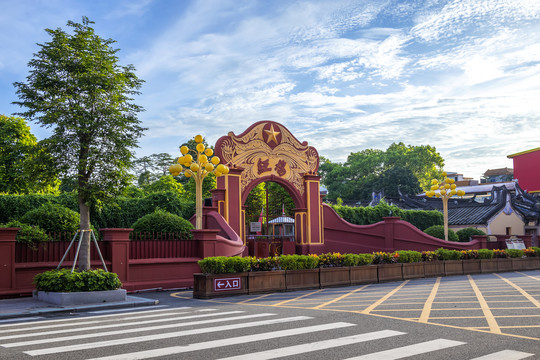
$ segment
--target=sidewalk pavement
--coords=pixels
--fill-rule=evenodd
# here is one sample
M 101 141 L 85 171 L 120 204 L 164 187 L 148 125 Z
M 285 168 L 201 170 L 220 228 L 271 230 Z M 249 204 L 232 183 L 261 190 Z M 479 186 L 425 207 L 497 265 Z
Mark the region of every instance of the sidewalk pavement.
M 0 300 L 0 320 L 5 319 L 10 319 L 23 317 L 44 316 L 51 314 L 65 313 L 82 312 L 98 310 L 127 308 L 156 305 L 159 304 L 159 300 L 147 299 L 128 295 L 126 301 L 91 304 L 77 305 L 61 306 L 40 301 L 31 297 Z

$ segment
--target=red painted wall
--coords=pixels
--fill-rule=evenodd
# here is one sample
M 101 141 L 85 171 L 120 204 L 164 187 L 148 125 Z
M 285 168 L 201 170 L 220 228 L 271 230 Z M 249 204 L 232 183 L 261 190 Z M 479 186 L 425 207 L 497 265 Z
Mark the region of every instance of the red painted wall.
M 540 148 L 539 150 L 513 155 L 509 155 L 508 157 L 513 159 L 514 178 L 518 179 L 519 186 L 524 190 L 531 192 L 540 192 Z
M 411 224 L 396 217 L 387 217 L 385 221 L 370 225 L 361 226 L 352 224 L 344 220 L 329 206 L 324 203 L 323 207 L 324 217 L 324 230 L 325 242 L 322 248 L 317 251 L 322 252 L 359 253 L 369 253 L 379 251 L 391 252 L 397 250 L 411 250 L 420 251 L 435 250 L 442 247 L 449 249 L 463 250 L 485 248 L 484 244 L 477 240 L 465 243 L 448 242 L 428 235 L 415 227 Z

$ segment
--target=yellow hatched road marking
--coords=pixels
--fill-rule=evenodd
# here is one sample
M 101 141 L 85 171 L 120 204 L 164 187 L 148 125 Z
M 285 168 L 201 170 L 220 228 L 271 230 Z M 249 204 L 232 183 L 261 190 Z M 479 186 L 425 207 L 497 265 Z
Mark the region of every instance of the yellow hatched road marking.
M 341 300 L 355 293 L 364 289 L 370 285 L 368 284 L 343 295 L 333 299 L 327 302 L 321 304 L 317 306 L 312 308 L 313 309 L 319 309 L 324 307 L 328 305 Z
M 497 274 L 494 274 L 510 285 L 518 291 L 524 296 L 537 307 L 540 308 L 540 302 L 537 300 L 535 298 L 525 291 L 520 287 L 509 280 Z
M 306 294 L 290 299 L 279 302 L 269 306 L 278 306 L 291 302 L 301 299 L 305 297 L 310 296 L 314 294 L 318 293 L 325 290 L 326 289 L 322 289 Z
M 239 302 L 236 303 L 238 304 L 245 304 L 245 303 L 261 299 L 267 297 L 274 294 L 270 293 L 268 294 L 263 295 L 253 298 L 247 299 L 243 301 Z
M 518 274 L 523 275 L 535 280 L 540 281 L 540 278 L 539 277 L 531 276 L 527 274 L 519 272 L 517 272 Z
M 361 313 L 365 314 L 369 314 L 374 309 L 385 301 L 398 291 L 410 281 L 408 279 L 388 293 L 384 296 L 362 311 Z
M 429 319 L 429 315 L 430 315 L 433 303 L 440 285 L 441 277 L 437 277 L 435 284 L 434 284 L 430 294 L 424 305 L 422 312 L 420 316 L 419 321 L 420 322 L 426 323 Z
M 469 274 L 467 276 L 480 304 L 481 308 L 489 326 L 490 331 L 494 333 L 501 334 L 501 331 L 498 324 L 489 307 L 481 292 L 473 279 Z

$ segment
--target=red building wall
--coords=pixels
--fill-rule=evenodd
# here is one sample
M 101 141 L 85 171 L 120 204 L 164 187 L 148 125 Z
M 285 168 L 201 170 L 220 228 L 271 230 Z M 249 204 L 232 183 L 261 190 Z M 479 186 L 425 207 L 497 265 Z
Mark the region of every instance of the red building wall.
M 520 187 L 530 193 L 536 192 L 540 192 L 540 148 L 533 149 L 510 155 L 507 157 L 513 159 L 514 178 L 517 179 Z

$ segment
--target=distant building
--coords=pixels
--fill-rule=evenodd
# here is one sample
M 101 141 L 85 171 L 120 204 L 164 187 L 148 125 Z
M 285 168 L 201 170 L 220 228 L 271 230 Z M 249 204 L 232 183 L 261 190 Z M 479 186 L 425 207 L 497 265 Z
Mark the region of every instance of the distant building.
M 506 168 L 494 169 L 488 169 L 484 174 L 482 180 L 481 178 L 481 183 L 494 183 L 512 181 L 514 177 L 514 173 L 513 169 L 505 167 Z
M 537 148 L 506 156 L 513 160 L 514 172 L 514 177 L 519 182 L 519 186 L 528 193 L 540 193 L 540 148 Z

